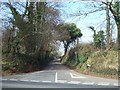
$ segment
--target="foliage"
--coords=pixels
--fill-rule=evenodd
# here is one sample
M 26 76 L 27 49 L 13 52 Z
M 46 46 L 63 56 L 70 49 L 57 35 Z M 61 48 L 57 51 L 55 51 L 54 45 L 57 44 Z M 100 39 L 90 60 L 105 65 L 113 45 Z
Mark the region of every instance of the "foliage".
M 93 73 L 91 72 L 94 72 L 94 74 L 100 73 L 106 75 L 110 75 L 117 76 L 118 74 L 118 52 L 113 50 L 114 51 L 107 51 L 95 49 L 92 43 L 90 44 L 83 44 L 79 45 L 79 52 L 77 53 L 74 53 L 78 51 L 78 49 L 77 51 L 78 47 L 72 48 L 69 52 L 69 54 L 68 54 L 64 57 L 63 58 L 65 62 L 63 62 L 63 63 L 72 68 L 78 69 L 82 71 L 87 73 L 89 72 Z M 78 54 L 78 57 L 77 55 Z
M 97 33 L 95 37 L 94 35 L 94 40 L 96 47 L 101 48 L 104 46 L 104 39 L 105 41 L 104 36 L 104 32 L 103 31 L 99 31 L 98 34 Z
M 57 28 L 58 28 L 58 32 L 61 32 L 60 34 L 61 34 L 60 37 L 63 36 L 63 32 L 65 32 L 65 34 L 67 34 L 67 35 L 64 35 L 65 37 L 60 38 L 60 41 L 62 41 L 64 45 L 64 48 L 65 48 L 65 53 L 64 53 L 64 56 L 66 54 L 68 47 L 71 43 L 75 42 L 76 39 L 82 37 L 82 34 L 79 28 L 76 27 L 76 25 L 74 23 L 68 24 L 67 23 L 66 24 L 59 24 Z M 62 32 L 62 31 L 64 31 Z
M 11 18 L 11 22 L 10 20 L 11 25 L 8 29 L 3 32 L 3 61 L 7 62 L 5 63 L 3 67 L 4 70 L 9 70 L 12 72 L 21 72 L 33 70 L 42 68 L 50 62 L 54 55 L 56 51 L 56 48 L 52 45 L 54 42 L 54 35 L 55 25 L 57 24 L 58 16 L 59 16 L 57 10 L 54 8 L 49 6 L 48 3 L 44 2 L 26 2 L 26 4 L 17 2 L 10 3 L 7 2 L 3 4 L 8 8 L 10 12 L 12 17 L 8 17 Z M 23 7 L 25 8 L 20 11 L 21 8 L 19 7 Z M 28 67 L 25 66 L 27 65 Z
M 63 42 L 65 50 L 65 54 L 63 58 L 62 62 L 70 66 L 75 68 L 77 67 L 82 69 L 83 70 L 88 69 L 83 67 L 88 64 L 92 64 L 92 66 L 89 70 L 96 72 L 102 72 L 110 74 L 112 73 L 116 74 L 116 68 L 113 66 L 117 66 L 116 61 L 112 59 L 115 56 L 111 57 L 113 55 L 112 54 L 116 56 L 117 55 L 112 52 L 94 52 L 97 51 L 96 48 L 93 48 L 92 44 L 86 44 L 78 46 L 71 48 L 69 52 L 67 52 L 69 47 L 71 43 L 75 43 L 76 39 L 77 39 L 83 36 L 79 28 L 78 29 L 74 23 L 70 23 L 70 24 L 66 23 L 58 24 L 59 13 L 56 9 L 52 7 L 52 5 L 47 2 L 28 2 L 20 4 L 19 2 L 18 2 L 9 3 L 4 3 L 4 4 L 9 10 L 7 11 L 10 11 L 11 15 L 8 15 L 10 20 L 10 25 L 3 33 L 3 63 L 4 61 L 3 69 L 12 72 L 28 72 L 32 70 L 40 69 L 49 63 L 52 58 L 57 55 L 57 52 L 55 46 L 53 45 L 55 41 L 59 40 L 59 41 Z M 96 31 L 94 27 L 90 27 L 94 33 L 93 37 L 94 41 L 94 45 L 98 48 L 103 48 L 105 43 L 104 44 L 105 39 L 103 30 L 96 33 Z M 118 31 L 120 31 L 119 12 L 119 2 L 115 2 L 113 3 L 111 2 L 105 5 L 109 5 L 109 9 L 113 15 L 117 26 Z M 113 48 L 117 49 L 117 43 Z M 105 68 L 101 67 L 105 62 Z M 24 6 L 24 9 L 19 8 Z M 107 64 L 116 64 L 114 65 L 109 65 Z M 118 36 L 119 34 L 120 32 L 118 32 Z M 109 59 L 109 61 L 106 60 Z M 95 12 L 97 11 L 92 11 Z M 24 67 L 27 66 L 29 67 Z
M 95 71 L 100 73 L 111 74 L 116 74 L 117 76 L 118 68 L 118 52 L 116 51 L 98 51 L 93 53 L 89 56 L 89 57 L 86 63 L 85 62 L 86 66 L 88 64 L 92 66 L 90 67 L 89 67 L 91 71 Z
M 64 62 L 63 63 L 68 65 L 69 66 L 73 68 L 79 68 L 85 63 L 92 52 L 95 51 L 91 43 L 90 45 L 88 44 L 81 44 L 83 45 L 79 45 L 79 51 L 78 49 L 77 51 L 78 47 L 71 48 L 68 54 L 63 57 L 63 61 L 66 61 Z M 65 58 L 66 57 L 68 58 Z
M 117 28 L 118 32 L 118 36 L 120 35 L 120 18 L 119 11 L 120 1 L 119 0 L 117 1 L 112 0 L 112 1 L 105 3 L 104 1 L 103 3 L 109 6 L 109 10 L 110 10 L 114 18 Z M 118 37 L 118 43 L 119 42 L 118 44 L 120 44 L 120 40 Z M 118 47 L 118 49 L 119 49 L 119 48 Z
M 93 31 L 94 31 L 93 39 L 95 47 L 98 48 L 103 48 L 105 44 L 105 42 L 104 31 L 102 31 L 102 30 L 96 33 L 96 29 L 95 31 L 94 27 L 90 26 L 89 28 Z

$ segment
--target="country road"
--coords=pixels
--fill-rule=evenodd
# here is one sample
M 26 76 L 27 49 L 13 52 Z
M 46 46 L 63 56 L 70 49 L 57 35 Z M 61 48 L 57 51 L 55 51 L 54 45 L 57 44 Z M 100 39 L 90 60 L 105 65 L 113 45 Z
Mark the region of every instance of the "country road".
M 98 77 L 96 77 L 88 75 L 81 74 L 73 70 L 72 70 L 65 66 L 60 63 L 59 60 L 55 60 L 49 64 L 44 70 L 40 71 L 32 72 L 33 73 L 28 73 L 17 75 L 6 76 L 2 77 L 2 88 L 118 88 L 118 80 L 102 78 Z

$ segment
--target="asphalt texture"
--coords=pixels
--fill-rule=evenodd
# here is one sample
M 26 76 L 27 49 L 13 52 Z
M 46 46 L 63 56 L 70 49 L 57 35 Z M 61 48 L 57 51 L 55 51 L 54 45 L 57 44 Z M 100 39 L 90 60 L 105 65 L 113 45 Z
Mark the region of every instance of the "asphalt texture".
M 87 88 L 111 88 L 113 90 L 118 88 L 119 84 L 118 85 L 118 80 L 113 79 L 109 79 L 98 77 L 87 75 L 82 74 L 70 69 L 67 67 L 61 64 L 59 59 L 55 59 L 57 60 L 53 60 L 44 70 L 35 72 L 28 73 L 24 73 L 19 75 L 14 75 L 6 76 L 2 77 L 0 85 L 1 83 L 3 90 L 9 88 L 17 88 L 16 90 L 18 90 L 18 88 L 69 88 Z M 108 89 L 104 89 L 106 90 Z

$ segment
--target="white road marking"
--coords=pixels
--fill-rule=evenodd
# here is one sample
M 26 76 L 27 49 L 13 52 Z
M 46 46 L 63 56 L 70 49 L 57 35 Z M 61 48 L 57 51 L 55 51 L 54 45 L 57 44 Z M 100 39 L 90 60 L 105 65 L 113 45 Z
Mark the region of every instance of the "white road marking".
M 49 83 L 53 81 L 41 81 L 44 82 Z
M 85 78 L 87 77 L 79 76 L 74 76 L 72 75 L 74 74 L 70 73 L 71 78 Z
M 67 83 L 71 84 L 79 84 L 81 82 L 77 81 L 71 81 Z
M 66 83 L 68 81 L 64 80 L 57 80 L 58 83 Z
M 115 86 L 119 86 L 118 83 L 114 83 L 113 85 Z
M 57 82 L 57 73 L 56 71 L 55 78 L 55 82 Z
M 88 85 L 93 85 L 95 83 L 93 82 L 85 82 L 81 84 Z
M 19 81 L 16 79 L 10 79 L 8 80 L 15 81 Z
M 4 80 L 9 80 L 7 79 L 1 79 Z
M 100 82 L 96 85 L 110 85 L 110 83 L 106 82 Z
M 30 80 L 30 82 L 39 82 L 41 81 L 34 80 Z

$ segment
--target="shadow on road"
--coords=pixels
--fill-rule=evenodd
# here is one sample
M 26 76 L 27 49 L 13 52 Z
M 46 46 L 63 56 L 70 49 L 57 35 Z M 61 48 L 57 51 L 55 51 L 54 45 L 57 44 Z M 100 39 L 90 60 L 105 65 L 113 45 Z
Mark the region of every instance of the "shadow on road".
M 69 68 L 64 65 L 60 63 L 60 59 L 56 59 L 52 61 L 45 69 L 46 70 L 69 70 Z

